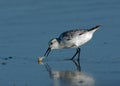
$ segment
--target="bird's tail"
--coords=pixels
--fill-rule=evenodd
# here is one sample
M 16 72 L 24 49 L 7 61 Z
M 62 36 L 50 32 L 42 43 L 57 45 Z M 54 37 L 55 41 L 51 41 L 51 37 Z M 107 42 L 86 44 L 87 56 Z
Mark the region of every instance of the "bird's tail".
M 89 31 L 97 31 L 95 30 L 99 29 L 100 25 L 98 25 L 90 29 L 87 30 Z

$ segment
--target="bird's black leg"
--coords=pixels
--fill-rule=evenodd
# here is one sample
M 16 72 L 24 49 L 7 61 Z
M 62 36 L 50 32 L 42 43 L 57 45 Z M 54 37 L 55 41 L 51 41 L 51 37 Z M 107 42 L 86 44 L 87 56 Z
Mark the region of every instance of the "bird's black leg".
M 78 59 L 76 60 L 80 61 L 80 48 L 77 49 L 78 53 Z
M 72 58 L 69 60 L 73 60 L 78 53 L 78 58 L 79 58 L 80 54 L 80 48 L 78 48 L 77 47 L 76 52 Z M 78 60 L 79 60 L 79 59 L 78 59 Z

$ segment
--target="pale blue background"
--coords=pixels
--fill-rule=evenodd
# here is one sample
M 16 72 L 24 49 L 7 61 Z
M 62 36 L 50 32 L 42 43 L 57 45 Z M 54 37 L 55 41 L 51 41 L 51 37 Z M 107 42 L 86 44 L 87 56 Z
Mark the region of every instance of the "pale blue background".
M 119 29 L 120 21 L 120 0 L 0 0 L 0 86 L 52 86 L 52 81 L 50 78 L 48 73 L 43 65 L 37 65 L 37 58 L 43 55 L 45 51 L 48 46 L 48 41 L 52 38 L 59 36 L 59 34 L 66 30 L 80 28 L 86 28 L 84 29 L 90 28 L 96 25 L 101 25 L 101 27 L 94 35 L 93 39 L 88 43 L 82 47 L 81 58 L 81 66 L 83 71 L 93 76 L 96 81 L 96 86 L 119 86 L 120 84 L 120 46 L 120 27 Z M 55 62 L 59 59 L 70 58 L 75 52 L 74 48 L 69 50 L 61 50 L 53 51 L 48 58 L 47 63 L 51 64 L 54 68 L 61 69 L 61 68 L 66 69 L 66 68 L 71 69 L 73 68 L 73 64 L 69 64 L 69 62 Z M 14 58 L 6 60 L 4 59 L 10 56 Z M 3 64 L 5 61 L 5 65 Z

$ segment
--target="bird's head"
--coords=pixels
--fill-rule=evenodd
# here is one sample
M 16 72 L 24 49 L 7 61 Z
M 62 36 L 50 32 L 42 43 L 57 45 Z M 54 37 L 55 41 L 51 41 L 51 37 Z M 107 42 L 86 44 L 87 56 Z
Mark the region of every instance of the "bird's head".
M 48 45 L 50 46 L 48 48 L 44 55 L 45 56 L 47 57 L 52 49 L 59 49 L 59 44 L 58 40 L 59 42 L 58 38 L 55 38 L 50 40 Z

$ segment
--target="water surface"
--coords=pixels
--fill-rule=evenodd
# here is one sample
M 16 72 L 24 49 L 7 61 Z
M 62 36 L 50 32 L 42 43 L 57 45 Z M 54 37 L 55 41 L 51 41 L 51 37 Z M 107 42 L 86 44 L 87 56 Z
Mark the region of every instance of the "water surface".
M 77 86 L 81 86 L 80 83 L 84 82 L 78 80 L 79 84 L 70 78 L 65 79 L 62 75 L 62 80 L 58 78 L 59 83 L 57 85 L 46 68 L 46 66 L 38 64 L 37 60 L 39 56 L 43 56 L 48 46 L 48 41 L 52 38 L 58 37 L 60 33 L 67 30 L 79 28 L 90 28 L 97 25 L 101 25 L 101 27 L 94 35 L 93 39 L 88 43 L 81 47 L 81 58 L 80 62 L 81 66 L 81 73 L 86 76 L 88 76 L 90 80 L 94 81 L 94 86 L 119 86 L 120 84 L 120 56 L 119 52 L 120 50 L 119 46 L 120 42 L 119 38 L 120 36 L 119 21 L 120 23 L 119 15 L 120 17 L 120 1 L 118 0 L 88 0 L 84 1 L 80 0 L 40 0 L 1 0 L 0 3 L 0 61 L 0 86 L 42 86 L 40 85 L 47 86 L 62 86 L 72 82 L 75 82 L 70 85 Z M 75 64 L 71 61 L 64 61 L 63 59 L 71 57 L 74 53 L 76 49 L 70 49 L 68 50 L 60 50 L 52 51 L 48 58 L 44 63 L 49 65 L 53 70 L 53 72 L 64 75 L 64 76 L 69 77 L 65 74 L 75 75 L 76 74 L 81 75 L 78 73 L 76 73 L 76 68 Z M 65 81 L 65 83 L 62 82 Z

